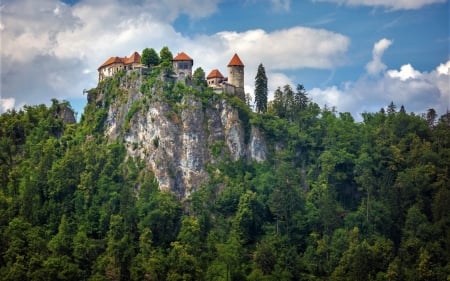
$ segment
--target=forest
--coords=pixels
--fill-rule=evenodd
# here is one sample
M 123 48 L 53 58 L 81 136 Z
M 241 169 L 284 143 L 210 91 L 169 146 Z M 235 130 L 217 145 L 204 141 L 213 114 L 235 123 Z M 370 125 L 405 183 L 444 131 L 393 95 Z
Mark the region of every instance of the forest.
M 232 100 L 247 125 L 261 128 L 270 149 L 267 161 L 260 163 L 243 160 L 233 161 L 224 157 L 222 162 L 209 165 L 210 179 L 188 197 L 181 200 L 171 193 L 159 191 L 155 177 L 142 160 L 127 157 L 123 143 L 105 140 L 103 129 L 106 111 L 89 102 L 79 123 L 68 124 L 54 114 L 62 108 L 71 106 L 68 102 L 55 100 L 49 105 L 26 106 L 20 110 L 12 110 L 0 115 L 0 280 L 166 280 L 170 281 L 207 280 L 328 280 L 332 281 L 345 280 L 450 280 L 450 112 L 439 117 L 432 108 L 423 114 L 410 113 L 392 103 L 374 113 L 363 113 L 358 123 L 350 114 L 327 107 L 321 108 L 309 98 L 301 84 L 294 89 L 289 84 L 276 90 L 274 99 L 256 113 L 246 103 L 237 99 Z M 211 93 L 204 87 L 195 94 L 203 97 L 206 107 Z M 174 100 L 166 93 L 167 102 L 171 104 L 182 103 L 182 96 Z M 178 94 L 184 88 L 178 85 Z

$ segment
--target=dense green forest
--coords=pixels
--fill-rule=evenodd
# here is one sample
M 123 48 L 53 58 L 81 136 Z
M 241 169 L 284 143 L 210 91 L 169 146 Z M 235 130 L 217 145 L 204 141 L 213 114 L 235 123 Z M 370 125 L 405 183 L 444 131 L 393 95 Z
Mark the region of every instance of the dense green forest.
M 356 122 L 349 113 L 338 113 L 332 108 L 321 108 L 308 98 L 301 84 L 295 91 L 287 84 L 276 91 L 275 98 L 262 113 L 254 113 L 243 101 L 232 99 L 248 127 L 257 125 L 263 131 L 270 150 L 268 160 L 262 163 L 224 160 L 209 167 L 211 179 L 188 198 L 180 200 L 172 193 L 159 191 L 157 182 L 144 162 L 127 157 L 123 144 L 106 141 L 102 128 L 108 108 L 96 108 L 94 103 L 88 103 L 80 123 L 66 124 L 54 114 L 62 107 L 70 107 L 69 103 L 53 100 L 51 105 L 27 106 L 0 115 L 0 280 L 340 280 L 450 280 L 450 112 L 440 117 L 431 109 L 424 115 L 408 114 L 403 106 L 398 111 L 394 103 L 376 113 L 363 113 L 361 122 Z M 182 96 L 173 97 L 167 88 L 166 97 L 171 104 L 181 103 Z M 204 96 L 205 106 L 212 92 L 204 89 L 194 94 Z M 175 85 L 178 95 L 184 91 L 183 86 Z

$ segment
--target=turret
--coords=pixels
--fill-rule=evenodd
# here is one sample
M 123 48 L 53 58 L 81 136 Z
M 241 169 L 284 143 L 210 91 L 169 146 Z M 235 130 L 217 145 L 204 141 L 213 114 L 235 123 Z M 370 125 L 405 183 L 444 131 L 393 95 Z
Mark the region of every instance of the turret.
M 228 65 L 228 83 L 235 86 L 237 88 L 242 88 L 242 92 L 244 88 L 244 65 L 237 54 L 234 54 Z
M 190 77 L 192 76 L 193 60 L 193 59 L 183 52 L 181 52 L 174 58 L 173 59 L 173 67 L 174 71 L 178 77 L 180 79 L 184 78 L 188 76 Z

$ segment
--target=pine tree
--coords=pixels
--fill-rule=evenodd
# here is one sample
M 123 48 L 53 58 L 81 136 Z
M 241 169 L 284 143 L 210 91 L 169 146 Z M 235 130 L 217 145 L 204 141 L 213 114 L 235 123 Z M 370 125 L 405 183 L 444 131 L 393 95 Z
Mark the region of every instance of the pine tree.
M 261 63 L 258 67 L 257 74 L 255 78 L 255 99 L 256 111 L 259 113 L 263 113 L 267 111 L 267 101 L 268 93 L 267 78 L 264 67 Z
M 295 104 L 298 110 L 301 110 L 306 109 L 309 99 L 307 96 L 306 90 L 302 84 L 298 84 L 297 87 L 297 91 L 295 92 L 294 99 Z
M 391 102 L 388 106 L 387 108 L 387 112 L 390 116 L 391 115 L 396 113 L 396 107 L 394 103 L 393 102 L 392 100 Z

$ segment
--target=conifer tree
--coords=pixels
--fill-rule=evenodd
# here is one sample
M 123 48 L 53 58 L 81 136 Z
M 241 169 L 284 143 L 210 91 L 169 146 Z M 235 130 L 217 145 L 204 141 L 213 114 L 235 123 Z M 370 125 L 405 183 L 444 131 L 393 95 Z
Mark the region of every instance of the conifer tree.
M 268 93 L 267 78 L 263 64 L 261 63 L 258 67 L 257 73 L 255 79 L 255 99 L 256 111 L 259 113 L 263 113 L 267 111 L 267 101 Z
M 306 90 L 302 84 L 298 84 L 297 86 L 297 90 L 295 93 L 294 98 L 295 104 L 298 110 L 302 110 L 306 108 L 309 101 L 309 99 L 307 96 Z
M 396 107 L 394 103 L 393 102 L 392 100 L 391 102 L 388 106 L 387 108 L 387 112 L 390 116 L 391 115 L 396 113 Z

